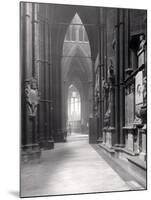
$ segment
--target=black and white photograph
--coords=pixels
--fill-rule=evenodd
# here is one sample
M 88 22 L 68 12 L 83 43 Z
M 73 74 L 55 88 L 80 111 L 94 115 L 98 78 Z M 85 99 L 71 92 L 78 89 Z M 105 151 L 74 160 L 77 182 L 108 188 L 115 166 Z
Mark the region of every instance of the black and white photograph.
M 93 5 L 77 5 L 33 2 L 21 1 L 19 5 L 20 13 L 20 81 L 20 122 L 21 126 L 20 135 L 20 197 L 33 197 L 67 195 L 89 194 L 119 192 L 127 192 L 147 190 L 147 9 L 116 7 L 104 7 Z

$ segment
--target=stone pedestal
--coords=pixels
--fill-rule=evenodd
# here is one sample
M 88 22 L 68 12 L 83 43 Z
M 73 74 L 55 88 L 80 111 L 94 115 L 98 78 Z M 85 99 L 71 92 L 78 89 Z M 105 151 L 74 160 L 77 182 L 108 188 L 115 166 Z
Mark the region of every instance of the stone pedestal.
M 146 148 L 147 143 L 146 134 L 146 129 L 142 129 L 144 128 L 140 129 L 139 130 L 139 146 L 140 152 L 139 156 L 141 160 L 146 161 L 146 150 L 147 146 Z
M 110 148 L 114 146 L 113 145 L 115 144 L 115 133 L 114 135 L 115 131 L 114 127 L 107 127 L 103 129 L 103 144 L 104 144 L 108 147 Z
M 53 139 L 54 137 L 54 142 L 64 142 L 64 134 L 63 130 L 59 129 L 55 131 L 54 130 Z
M 136 128 L 130 127 L 125 127 L 123 128 L 125 133 L 124 136 L 125 134 L 125 146 L 126 150 L 133 154 L 138 154 L 139 152 L 139 139 L 138 130 L 137 132 Z

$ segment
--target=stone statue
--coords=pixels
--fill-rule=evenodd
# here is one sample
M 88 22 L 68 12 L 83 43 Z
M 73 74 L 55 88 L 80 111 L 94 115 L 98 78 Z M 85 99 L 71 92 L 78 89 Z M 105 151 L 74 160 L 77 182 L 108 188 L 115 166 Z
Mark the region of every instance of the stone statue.
M 116 39 L 116 32 L 114 28 L 113 35 L 112 46 L 113 50 L 116 50 L 116 42 L 117 44 Z
M 111 125 L 110 123 L 112 108 L 111 109 L 112 105 L 113 89 L 113 85 L 115 80 L 114 69 L 113 63 L 111 58 L 110 60 L 110 64 L 108 68 L 108 83 L 106 83 L 107 89 L 107 103 L 108 107 L 107 105 L 107 110 L 104 117 L 104 122 L 105 126 L 109 126 Z
M 139 50 L 138 51 L 146 49 L 145 48 L 146 43 L 145 36 L 143 35 L 144 34 L 140 35 L 139 39 L 140 41 L 139 46 Z
M 37 84 L 37 80 L 33 78 L 30 80 L 26 81 L 25 87 L 26 103 L 29 113 L 29 116 L 33 117 L 36 116 L 37 108 L 38 103 L 39 105 L 39 97 Z
M 138 67 L 141 67 L 144 63 L 145 65 L 145 48 L 146 42 L 145 37 L 142 33 L 139 37 L 139 47 L 137 52 L 138 60 Z
M 111 58 L 110 60 L 110 64 L 108 70 L 108 77 L 109 83 L 113 84 L 115 79 L 114 70 L 113 62 Z

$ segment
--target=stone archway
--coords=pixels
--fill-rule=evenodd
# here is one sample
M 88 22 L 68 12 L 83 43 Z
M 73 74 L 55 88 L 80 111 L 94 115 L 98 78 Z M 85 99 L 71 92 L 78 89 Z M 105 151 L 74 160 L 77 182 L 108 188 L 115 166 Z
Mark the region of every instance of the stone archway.
M 92 113 L 92 101 L 92 88 L 90 87 L 90 83 L 92 80 L 92 66 L 91 51 L 89 41 L 79 41 L 79 36 L 76 41 L 70 40 L 72 41 L 64 41 L 63 48 L 63 52 L 61 65 L 62 83 L 62 126 L 64 130 L 66 128 L 67 120 L 67 109 L 68 89 L 71 84 L 73 84 L 78 89 L 81 95 L 81 112 L 82 114 L 81 123 L 83 127 L 83 132 L 88 131 L 88 124 L 90 112 Z M 84 26 L 80 19 L 79 23 L 78 21 L 78 26 L 81 26 L 84 30 Z M 67 29 L 67 34 L 69 34 L 68 31 Z M 77 26 L 75 25 L 75 21 L 74 20 L 74 25 Z
M 56 76 L 52 77 L 53 81 L 51 82 L 57 83 L 53 89 L 54 90 L 53 95 L 53 99 L 55 99 L 54 104 L 53 114 L 54 126 L 53 128 L 55 133 L 55 141 L 62 141 L 63 137 L 62 138 L 63 134 L 62 130 L 64 130 L 65 126 L 65 122 L 64 117 L 66 114 L 64 108 L 64 104 L 61 103 L 64 101 L 64 95 L 61 95 L 61 91 L 64 92 L 62 88 L 62 85 L 66 85 L 66 79 L 62 79 L 62 55 L 65 37 L 68 28 L 72 20 L 76 13 L 78 14 L 81 19 L 83 27 L 84 27 L 87 33 L 87 35 L 89 43 L 91 55 L 90 54 L 91 64 L 91 68 L 90 72 L 91 76 L 94 72 L 93 73 L 94 68 L 94 64 L 98 51 L 98 16 L 98 8 L 94 7 L 68 6 L 63 5 L 59 6 L 60 7 L 54 5 L 52 17 L 53 21 L 52 25 L 51 38 L 51 49 L 53 49 L 52 56 L 52 62 L 55 67 L 53 67 L 53 71 L 52 72 Z M 87 81 L 91 87 L 91 92 L 88 93 L 92 95 L 93 95 L 92 89 L 93 77 L 93 76 Z M 92 98 L 91 100 L 90 99 L 92 105 Z M 91 105 L 91 109 L 92 111 L 92 107 Z

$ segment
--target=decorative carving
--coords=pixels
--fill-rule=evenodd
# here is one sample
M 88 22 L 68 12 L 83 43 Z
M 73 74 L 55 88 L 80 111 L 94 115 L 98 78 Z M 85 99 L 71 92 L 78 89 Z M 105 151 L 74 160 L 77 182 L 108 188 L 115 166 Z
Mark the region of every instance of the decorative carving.
M 141 80 L 142 83 L 143 81 L 143 85 L 141 82 L 142 85 L 141 86 L 141 95 L 142 97 L 140 102 L 136 101 L 136 103 L 140 103 L 139 102 L 141 103 L 141 106 L 139 106 L 136 104 L 136 113 L 135 113 L 136 115 L 134 123 L 135 124 L 138 126 L 138 125 L 141 126 L 139 125 L 143 126 L 143 129 L 146 129 L 147 117 L 147 79 L 145 76 L 142 81 L 142 77 Z M 136 87 L 138 94 L 139 92 L 140 91 L 138 86 L 140 85 L 138 84 L 135 85 L 138 87 Z M 141 71 L 140 73 L 142 73 Z
M 106 97 L 109 91 L 109 86 L 108 82 L 104 81 L 103 82 L 103 88 L 104 94 Z
M 140 110 L 140 116 L 142 120 L 142 123 L 145 124 L 146 124 L 147 118 L 147 106 L 142 106 Z
M 140 107 L 138 106 L 136 107 L 135 116 L 134 125 L 138 126 L 142 126 L 142 122 L 140 114 Z
M 110 64 L 108 70 L 108 79 L 110 84 L 113 84 L 115 80 L 114 69 L 113 62 L 111 58 L 110 60 Z
M 141 104 L 143 104 L 143 72 L 141 71 L 139 71 L 135 77 L 135 103 L 136 105 Z
M 145 50 L 146 42 L 145 37 L 142 33 L 142 35 L 140 35 L 139 40 L 140 40 L 139 47 L 137 52 L 138 60 L 138 67 L 140 67 L 145 64 Z
M 109 127 L 110 123 L 111 111 L 111 102 L 109 102 L 108 108 L 105 114 L 104 119 L 104 125 L 108 127 Z
M 113 93 L 112 89 L 115 81 L 114 68 L 113 63 L 111 58 L 110 60 L 110 64 L 108 68 L 108 82 L 105 82 L 104 84 L 104 88 L 108 97 L 108 107 L 104 117 L 104 125 L 108 127 L 112 124 L 110 124 L 111 114 L 111 104 L 114 102 L 111 102 L 111 97 L 113 94 Z
M 117 45 L 116 36 L 116 30 L 114 28 L 113 35 L 112 46 L 113 50 L 116 50 L 116 43 Z
M 25 86 L 26 103 L 28 110 L 30 118 L 31 117 L 35 117 L 37 112 L 37 106 L 39 103 L 39 97 L 37 84 L 37 80 L 33 78 L 30 78 L 32 79 L 26 81 Z
M 144 34 L 141 34 L 139 37 L 140 42 L 139 44 L 138 55 L 142 50 L 146 50 L 145 49 L 146 42 Z
M 141 106 L 140 112 L 140 116 L 142 120 L 142 124 L 144 124 L 143 128 L 141 129 L 146 129 L 147 119 L 147 79 L 148 78 L 144 77 L 143 82 L 143 106 Z
M 99 103 L 100 99 L 99 91 L 97 89 L 96 94 L 96 99 L 97 105 Z
M 143 80 L 143 104 L 146 105 L 147 103 L 147 77 L 144 77 Z

